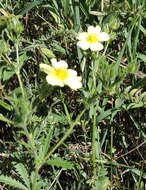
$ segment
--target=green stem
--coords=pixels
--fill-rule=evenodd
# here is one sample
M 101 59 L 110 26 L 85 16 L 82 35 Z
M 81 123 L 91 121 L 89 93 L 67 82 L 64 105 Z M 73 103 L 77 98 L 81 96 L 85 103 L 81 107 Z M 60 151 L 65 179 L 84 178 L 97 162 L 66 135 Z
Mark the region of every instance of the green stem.
M 34 181 L 32 183 L 32 190 L 36 190 L 36 185 L 39 174 L 38 172 L 40 171 L 36 168 L 35 171 L 34 177 Z
M 97 148 L 96 150 L 97 145 L 96 144 L 97 136 L 96 121 L 96 111 L 94 108 L 93 126 L 91 127 L 93 127 L 92 130 L 92 158 L 93 172 L 94 177 L 96 174 L 96 162 Z
M 76 122 L 73 122 L 71 123 L 69 128 L 65 134 L 56 145 L 52 148 L 48 154 L 45 159 L 45 162 L 53 153 L 53 151 L 54 153 L 56 149 L 68 138 L 73 131 L 74 128 L 78 123 L 84 113 L 86 109 L 87 108 L 83 109 L 83 110 L 78 116 L 75 121 Z
M 101 12 L 103 12 L 104 6 L 104 2 L 105 1 L 101 0 Z
M 111 127 L 111 137 L 110 142 L 111 140 L 110 144 L 111 148 L 110 146 L 110 156 L 112 160 L 112 156 L 113 152 L 112 154 L 113 148 L 113 127 Z M 110 176 L 112 180 L 113 172 L 113 166 L 111 164 L 110 171 Z
M 34 145 L 34 140 L 32 140 L 32 137 L 31 137 L 29 132 L 26 126 L 27 124 L 27 118 L 25 118 L 24 123 L 22 127 L 28 140 L 28 144 L 31 145 L 31 149 L 33 153 L 35 156 L 36 157 L 37 157 L 37 153 L 36 148 Z
M 96 121 L 97 115 L 97 106 L 98 105 L 94 106 L 93 122 L 92 131 L 92 160 L 93 172 L 93 176 L 96 176 L 97 172 L 97 168 L 96 159 L 100 158 L 99 157 L 99 135 L 97 129 L 97 119 Z M 92 75 L 93 85 L 93 89 L 96 89 L 96 68 L 98 65 L 97 60 L 97 56 L 99 55 L 95 54 L 92 54 L 92 60 L 93 58 L 92 67 Z
M 109 45 L 109 41 L 108 41 L 104 49 L 104 51 L 102 55 L 105 56 L 107 49 Z
M 8 65 L 12 66 L 12 63 L 10 59 L 7 54 L 3 55 L 2 54 L 3 59 L 8 63 Z
M 92 135 L 92 160 L 93 172 L 93 176 L 96 176 L 97 174 L 97 162 L 95 161 L 100 159 L 100 146 L 99 142 L 100 144 L 99 139 L 99 126 L 97 130 L 97 123 L 96 116 L 97 118 L 97 114 L 96 112 L 97 108 L 95 105 L 94 110 L 93 122 Z
M 37 152 L 36 148 L 34 144 L 34 140 L 31 138 L 28 130 L 25 124 L 23 125 L 23 129 L 25 132 L 25 134 L 28 140 L 28 144 L 29 143 L 31 147 L 31 151 L 33 152 L 35 158 L 37 158 Z M 32 190 L 36 190 L 36 185 L 39 174 L 39 168 L 38 170 L 37 165 L 36 163 L 35 170 L 34 176 L 35 175 L 34 179 L 32 183 Z
M 25 95 L 22 81 L 20 76 L 20 72 L 18 70 L 16 73 L 20 87 L 21 88 L 22 96 L 25 97 Z
M 92 68 L 92 72 L 93 86 L 93 90 L 97 89 L 96 88 L 96 78 L 95 74 L 96 76 L 95 69 L 95 62 L 93 60 L 91 63 Z
M 20 87 L 21 88 L 22 96 L 25 97 L 25 95 L 23 85 L 20 74 L 20 70 L 19 65 L 20 67 L 19 56 L 19 50 L 18 45 L 19 47 L 19 42 L 17 41 L 15 45 L 16 49 L 16 54 L 17 64 L 16 73 Z

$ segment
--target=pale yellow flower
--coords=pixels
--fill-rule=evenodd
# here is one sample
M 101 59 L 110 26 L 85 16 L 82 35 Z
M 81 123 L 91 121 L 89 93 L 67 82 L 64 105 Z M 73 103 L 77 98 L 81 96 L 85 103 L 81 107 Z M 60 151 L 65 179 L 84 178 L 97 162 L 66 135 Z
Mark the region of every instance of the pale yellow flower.
M 69 69 L 68 70 L 68 65 L 65 61 L 61 60 L 57 62 L 58 61 L 54 58 L 52 59 L 51 60 L 52 66 L 50 66 L 46 64 L 40 64 L 40 69 L 46 73 L 47 75 L 46 79 L 48 83 L 54 86 L 56 85 L 62 87 L 65 85 L 67 85 L 74 90 L 76 90 L 82 87 L 81 78 L 82 77 L 77 76 L 77 72 L 75 70 Z
M 78 40 L 77 44 L 80 48 L 84 50 L 91 49 L 93 51 L 99 51 L 103 49 L 103 44 L 101 42 L 110 40 L 109 39 L 109 35 L 105 32 L 101 32 L 101 30 L 100 26 L 95 26 L 97 27 L 91 26 L 89 26 L 87 32 L 83 32 L 78 34 L 77 38 L 79 41 Z

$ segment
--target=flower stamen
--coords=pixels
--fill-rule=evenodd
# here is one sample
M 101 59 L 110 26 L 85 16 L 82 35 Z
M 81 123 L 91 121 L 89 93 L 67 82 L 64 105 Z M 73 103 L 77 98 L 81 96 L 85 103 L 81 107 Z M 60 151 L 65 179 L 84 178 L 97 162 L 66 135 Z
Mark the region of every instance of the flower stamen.
M 59 78 L 61 80 L 66 80 L 68 78 L 69 74 L 67 70 L 68 69 L 56 68 L 54 69 L 54 73 L 53 73 L 55 77 Z
M 89 43 L 95 43 L 99 41 L 96 34 L 91 34 L 86 37 L 88 38 L 86 38 Z

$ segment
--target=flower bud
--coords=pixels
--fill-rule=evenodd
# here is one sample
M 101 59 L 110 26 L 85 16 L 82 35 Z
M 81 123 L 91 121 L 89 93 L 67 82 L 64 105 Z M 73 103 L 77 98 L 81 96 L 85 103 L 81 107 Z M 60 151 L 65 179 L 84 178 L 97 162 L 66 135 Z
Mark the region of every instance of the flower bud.
M 19 16 L 11 15 L 10 18 L 9 22 L 7 26 L 8 31 L 13 32 L 17 33 L 15 34 L 20 34 L 23 30 L 23 26 L 19 20 Z
M 104 24 L 107 25 L 108 25 L 109 29 L 114 30 L 118 30 L 120 26 L 120 20 L 117 14 L 113 13 L 112 13 L 106 17 L 104 21 Z
M 109 27 L 113 30 L 118 30 L 120 26 L 120 20 L 117 16 L 113 15 L 112 15 L 109 20 Z

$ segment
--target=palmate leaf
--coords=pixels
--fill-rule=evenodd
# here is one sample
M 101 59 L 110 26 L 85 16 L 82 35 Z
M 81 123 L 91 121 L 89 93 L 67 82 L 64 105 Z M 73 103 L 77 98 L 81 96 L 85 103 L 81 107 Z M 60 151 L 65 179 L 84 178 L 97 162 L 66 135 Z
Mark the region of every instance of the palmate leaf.
M 0 178 L 0 182 L 4 183 L 12 187 L 19 188 L 17 189 L 24 190 L 30 190 L 28 188 L 18 181 L 12 178 L 7 176 L 1 175 Z
M 61 167 L 67 169 L 73 169 L 74 168 L 73 165 L 74 167 L 73 163 L 70 162 L 62 159 L 63 158 L 56 157 L 58 158 L 55 158 L 51 159 L 46 162 L 47 164 L 52 166 Z
M 15 166 L 16 170 L 20 177 L 28 188 L 30 188 L 30 184 L 29 175 L 25 167 L 22 163 L 20 163 Z

